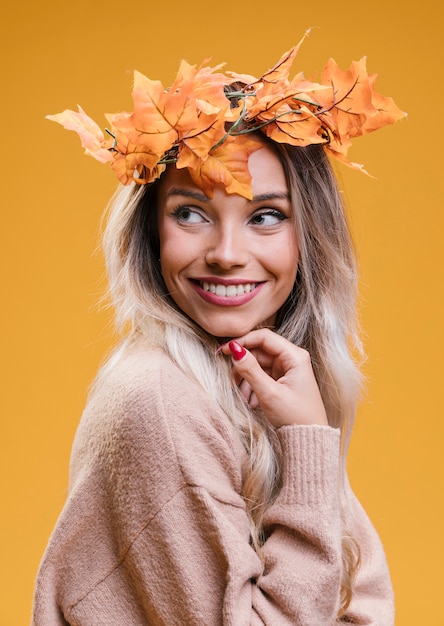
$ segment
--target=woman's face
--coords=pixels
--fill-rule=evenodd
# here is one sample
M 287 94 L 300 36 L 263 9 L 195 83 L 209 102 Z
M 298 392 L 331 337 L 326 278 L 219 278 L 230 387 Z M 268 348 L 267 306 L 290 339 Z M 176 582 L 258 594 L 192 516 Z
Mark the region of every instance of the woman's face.
M 277 312 L 289 296 L 295 281 L 298 262 L 298 249 L 288 187 L 282 165 L 270 148 L 265 146 L 249 156 L 249 169 L 252 176 L 253 201 L 234 194 L 227 194 L 223 186 L 215 186 L 214 198 L 208 198 L 192 181 L 186 169 L 171 168 L 161 177 L 158 197 L 160 256 L 162 274 L 169 293 L 179 308 L 210 334 L 220 338 L 238 337 L 261 325 L 273 325 Z

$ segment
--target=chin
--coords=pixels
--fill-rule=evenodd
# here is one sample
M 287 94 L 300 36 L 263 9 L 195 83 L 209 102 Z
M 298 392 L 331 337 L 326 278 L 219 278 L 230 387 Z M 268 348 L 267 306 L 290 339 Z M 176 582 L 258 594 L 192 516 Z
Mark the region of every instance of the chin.
M 210 335 L 217 339 L 229 339 L 241 336 L 249 332 L 250 328 L 244 331 L 244 329 L 240 327 L 234 327 L 230 325 L 216 325 L 218 326 L 200 324 L 201 328 Z
M 221 342 L 235 338 L 244 336 L 251 331 L 260 328 L 273 326 L 266 322 L 261 323 L 252 324 L 238 324 L 234 325 L 232 324 L 226 325 L 220 324 L 215 326 L 211 325 L 201 326 L 205 331 Z

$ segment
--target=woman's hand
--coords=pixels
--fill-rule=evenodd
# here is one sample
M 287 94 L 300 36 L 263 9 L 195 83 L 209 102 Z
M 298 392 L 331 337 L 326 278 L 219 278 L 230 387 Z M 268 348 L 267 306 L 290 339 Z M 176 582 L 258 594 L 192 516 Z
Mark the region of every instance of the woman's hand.
M 262 329 L 253 331 L 220 347 L 223 353 L 232 355 L 235 377 L 242 393 L 252 408 L 260 407 L 271 424 L 276 427 L 293 424 L 308 425 L 328 425 L 328 420 L 319 389 L 313 372 L 309 353 L 268 329 Z

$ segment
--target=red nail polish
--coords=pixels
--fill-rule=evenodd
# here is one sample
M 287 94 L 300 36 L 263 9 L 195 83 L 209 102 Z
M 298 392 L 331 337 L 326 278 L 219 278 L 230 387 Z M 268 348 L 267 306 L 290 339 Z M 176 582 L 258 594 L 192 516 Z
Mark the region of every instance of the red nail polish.
M 230 341 L 228 345 L 231 353 L 234 359 L 234 360 L 239 361 L 245 356 L 246 352 L 246 351 L 240 344 L 235 341 Z

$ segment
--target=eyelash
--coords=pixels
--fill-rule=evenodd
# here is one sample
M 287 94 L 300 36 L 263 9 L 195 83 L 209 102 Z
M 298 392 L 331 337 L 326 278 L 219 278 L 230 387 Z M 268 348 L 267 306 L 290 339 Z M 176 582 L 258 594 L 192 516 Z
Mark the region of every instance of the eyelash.
M 249 220 L 250 222 L 254 223 L 255 218 L 259 218 L 269 216 L 274 217 L 280 221 L 283 221 L 290 218 L 284 214 L 280 211 L 276 209 L 266 209 L 253 214 Z M 183 217 L 183 212 L 195 213 L 205 220 L 204 216 L 195 208 L 187 206 L 179 206 L 171 212 L 172 217 L 179 223 Z
M 269 210 L 258 211 L 260 212 L 254 214 L 251 219 L 252 220 L 253 220 L 257 217 L 261 217 L 268 216 L 276 217 L 279 221 L 283 221 L 287 219 L 288 219 L 288 217 L 280 211 L 276 209 L 267 209 Z
M 199 214 L 203 220 L 204 218 L 197 209 L 187 206 L 179 206 L 171 212 L 172 217 L 178 222 L 180 222 L 184 212 L 193 213 Z

